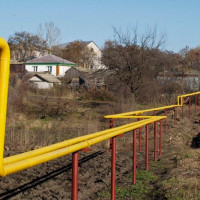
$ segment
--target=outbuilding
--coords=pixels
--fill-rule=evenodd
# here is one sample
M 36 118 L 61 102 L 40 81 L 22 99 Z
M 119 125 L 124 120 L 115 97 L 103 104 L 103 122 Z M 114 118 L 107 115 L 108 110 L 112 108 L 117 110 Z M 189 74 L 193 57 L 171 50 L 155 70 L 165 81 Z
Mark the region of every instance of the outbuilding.
M 10 60 L 10 73 L 25 74 L 25 63 L 23 62 L 19 62 L 15 60 Z
M 200 73 L 197 71 L 187 71 L 183 73 L 181 72 L 160 72 L 157 76 L 157 81 L 161 84 L 177 83 L 178 84 L 182 87 L 185 87 L 189 89 L 194 91 L 198 91 L 200 88 Z
M 58 77 L 62 77 L 64 76 L 66 71 L 71 67 L 75 66 L 75 63 L 72 62 L 62 58 L 58 57 L 54 55 L 48 55 L 38 58 L 34 59 L 26 62 L 25 66 L 25 70 L 28 72 L 35 73 L 43 73 L 45 72 Z
M 65 82 L 70 85 L 71 88 L 77 88 L 81 86 L 82 85 L 84 85 L 86 76 L 87 76 L 95 71 L 94 69 L 89 69 L 81 67 L 71 67 L 70 69 L 66 71 L 64 78 Z
M 30 83 L 34 86 L 40 89 L 48 89 L 52 88 L 55 84 L 59 84 L 57 85 L 61 84 L 61 81 L 54 76 L 50 74 L 36 74 L 31 78 L 29 79 Z

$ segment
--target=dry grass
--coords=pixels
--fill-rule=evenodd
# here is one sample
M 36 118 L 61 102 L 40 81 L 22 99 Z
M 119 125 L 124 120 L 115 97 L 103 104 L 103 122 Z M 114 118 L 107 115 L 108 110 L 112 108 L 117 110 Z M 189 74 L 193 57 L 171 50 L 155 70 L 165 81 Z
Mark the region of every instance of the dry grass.
M 167 147 L 167 151 L 173 153 L 171 157 L 166 155 L 165 159 L 173 159 L 177 167 L 170 169 L 159 184 L 160 189 L 165 195 L 166 199 L 173 200 L 183 200 L 181 199 L 188 200 L 188 199 L 195 200 L 200 199 L 200 184 L 199 186 L 200 178 L 200 162 L 199 157 L 200 153 L 200 149 L 191 148 L 191 144 L 194 137 L 198 134 L 199 130 L 199 124 L 194 123 L 194 121 L 198 121 L 198 117 L 194 117 L 191 119 L 186 118 L 182 121 L 179 121 L 178 125 L 171 129 L 168 133 L 166 137 L 166 144 L 170 146 Z M 188 111 L 186 109 L 186 116 Z
M 79 95 L 77 91 L 71 91 L 64 85 L 53 88 L 50 90 L 39 90 L 35 88 L 29 87 L 27 82 L 22 82 L 14 86 L 10 87 L 8 107 L 6 142 L 6 148 L 18 151 L 23 151 L 33 149 L 37 147 L 44 146 L 71 138 L 103 130 L 108 128 L 108 121 L 102 117 L 109 114 L 125 112 L 142 108 L 148 107 L 148 105 L 140 105 L 135 102 L 135 98 L 123 90 L 120 90 L 114 101 L 110 101 L 112 96 L 108 91 L 90 91 Z M 132 122 L 134 120 L 123 119 L 125 120 L 120 119 L 115 121 L 115 127 L 126 123 Z M 119 148 L 123 148 L 124 144 L 131 140 L 122 139 L 119 144 Z M 79 97 L 90 95 L 89 99 L 84 100 Z M 152 105 L 149 107 L 154 107 L 156 105 Z M 108 147 L 108 143 L 104 144 Z

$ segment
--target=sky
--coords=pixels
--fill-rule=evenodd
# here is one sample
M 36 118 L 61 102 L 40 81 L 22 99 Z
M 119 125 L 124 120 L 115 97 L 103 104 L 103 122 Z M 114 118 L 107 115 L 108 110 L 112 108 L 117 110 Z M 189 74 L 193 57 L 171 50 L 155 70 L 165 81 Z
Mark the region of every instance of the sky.
M 192 48 L 200 45 L 200 0 L 0 0 L 0 37 L 7 39 L 16 32 L 23 31 L 27 31 L 33 33 L 37 33 L 39 24 L 52 21 L 61 31 L 61 39 L 60 43 L 64 43 L 79 39 L 80 40 L 89 41 L 93 40 L 98 46 L 102 48 L 105 40 L 113 39 L 113 27 L 121 28 L 126 31 L 128 26 L 137 26 L 140 34 L 142 34 L 147 26 L 154 27 L 156 24 L 159 34 L 166 34 L 167 39 L 164 49 L 176 52 L 185 47 L 186 45 Z

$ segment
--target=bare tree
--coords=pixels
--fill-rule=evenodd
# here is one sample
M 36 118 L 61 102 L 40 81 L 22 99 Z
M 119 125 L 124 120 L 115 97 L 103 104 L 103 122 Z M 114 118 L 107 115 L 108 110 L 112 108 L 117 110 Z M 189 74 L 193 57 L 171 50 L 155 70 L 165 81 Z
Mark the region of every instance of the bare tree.
M 186 70 L 191 69 L 195 70 L 199 70 L 200 66 L 200 49 L 199 47 L 193 48 L 195 49 L 190 49 L 187 47 L 185 48 L 180 51 L 180 55 L 182 56 L 182 60 L 181 65 L 182 63 L 182 68 Z
M 164 45 L 165 41 L 165 35 L 158 37 L 157 34 L 157 29 L 155 26 L 153 29 L 149 28 L 146 31 L 143 35 L 139 35 L 136 27 L 129 27 L 125 33 L 117 28 L 113 28 L 115 39 L 112 41 L 106 41 L 104 46 L 103 53 L 102 61 L 108 68 L 117 72 L 118 83 L 126 85 L 130 89 L 131 93 L 135 93 L 139 88 L 145 80 L 146 76 L 151 76 L 152 71 L 155 70 L 156 60 L 156 55 L 160 48 Z
M 189 46 L 185 46 L 184 48 L 179 51 L 179 53 L 182 57 L 186 57 L 187 54 L 190 50 Z
M 55 25 L 52 21 L 50 22 L 46 22 L 44 25 L 40 24 L 39 23 L 38 33 L 39 37 L 46 41 L 47 44 L 50 52 L 52 51 L 52 47 L 57 44 L 58 44 L 61 39 L 61 32 L 59 28 L 55 26 Z
M 22 61 L 26 61 L 27 58 L 30 58 L 34 56 L 36 51 L 40 51 L 41 53 L 45 51 L 47 47 L 46 46 L 46 42 L 36 35 L 23 31 L 25 32 L 17 32 L 9 37 L 8 42 L 9 45 L 11 50 L 11 54 L 12 58 L 17 59 Z

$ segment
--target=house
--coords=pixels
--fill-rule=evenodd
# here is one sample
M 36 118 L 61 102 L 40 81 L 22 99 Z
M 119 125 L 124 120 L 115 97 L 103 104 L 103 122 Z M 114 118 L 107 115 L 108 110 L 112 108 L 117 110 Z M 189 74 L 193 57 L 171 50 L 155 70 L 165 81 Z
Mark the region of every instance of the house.
M 86 62 L 84 66 L 79 66 L 82 67 L 92 69 L 96 69 L 96 70 L 103 69 L 107 68 L 101 63 L 102 52 L 100 48 L 98 47 L 94 41 L 79 41 L 82 43 L 90 50 L 92 50 L 93 53 L 94 51 L 94 55 L 92 59 L 93 61 L 92 63 L 87 65 Z M 61 50 L 66 48 L 70 43 L 73 43 L 71 42 L 69 43 L 65 43 L 55 46 L 57 48 Z
M 96 45 L 94 41 L 83 41 L 83 42 L 86 46 L 88 49 L 93 50 L 93 51 L 95 54 L 96 55 L 93 60 L 93 66 L 88 66 L 88 68 L 101 69 L 105 69 L 105 64 L 104 66 L 101 62 L 102 52 L 100 48 Z
M 48 89 L 52 88 L 55 84 L 61 84 L 61 81 L 54 76 L 50 74 L 35 74 L 31 79 L 30 77 L 29 82 L 34 86 L 40 89 Z
M 25 70 L 30 73 L 38 73 L 45 72 L 58 77 L 62 77 L 66 74 L 65 73 L 70 67 L 75 66 L 75 63 L 72 62 L 56 56 L 54 55 L 47 55 L 39 58 L 36 58 L 25 63 Z
M 197 91 L 200 89 L 200 73 L 197 71 L 190 71 L 182 73 L 180 72 L 162 72 L 157 75 L 157 79 L 160 84 L 168 83 L 173 82 L 175 82 L 179 84 L 183 87 L 184 86 L 189 89 Z
M 71 67 L 70 69 L 65 72 L 65 74 L 64 79 L 66 83 L 70 84 L 71 89 L 72 88 L 76 88 L 80 86 L 85 84 L 85 78 L 90 74 L 95 71 L 95 70 L 79 67 Z

